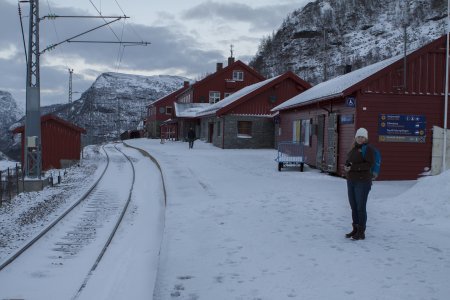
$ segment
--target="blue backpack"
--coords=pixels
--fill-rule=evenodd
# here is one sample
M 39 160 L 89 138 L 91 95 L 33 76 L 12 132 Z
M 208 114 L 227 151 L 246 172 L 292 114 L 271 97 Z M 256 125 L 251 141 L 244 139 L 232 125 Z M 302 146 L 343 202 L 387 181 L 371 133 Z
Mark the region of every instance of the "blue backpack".
M 373 178 L 375 178 L 380 174 L 381 160 L 381 154 L 379 150 L 373 146 L 371 145 L 363 145 L 362 150 L 362 154 L 364 158 L 365 156 L 367 146 L 368 148 L 369 146 L 372 150 L 374 154 L 374 158 L 375 158 L 374 164 L 371 169 L 371 172 L 373 176 Z

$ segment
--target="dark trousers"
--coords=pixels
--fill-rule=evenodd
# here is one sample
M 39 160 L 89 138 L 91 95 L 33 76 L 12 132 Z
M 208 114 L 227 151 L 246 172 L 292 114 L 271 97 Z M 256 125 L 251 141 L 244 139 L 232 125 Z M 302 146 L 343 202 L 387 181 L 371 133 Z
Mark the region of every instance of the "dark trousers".
M 350 205 L 352 212 L 352 216 L 353 224 L 357 224 L 363 226 L 365 229 L 367 218 L 366 206 L 368 195 L 371 189 L 372 182 L 370 181 L 347 180 L 348 196 Z
M 194 140 L 189 140 L 189 147 L 190 149 L 193 148 Z

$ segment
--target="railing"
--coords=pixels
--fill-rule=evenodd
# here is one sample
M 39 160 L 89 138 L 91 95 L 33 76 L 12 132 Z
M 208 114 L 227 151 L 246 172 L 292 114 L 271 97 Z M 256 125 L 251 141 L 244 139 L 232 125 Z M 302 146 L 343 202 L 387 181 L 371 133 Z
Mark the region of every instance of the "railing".
M 4 201 L 9 201 L 16 196 L 19 192 L 19 179 L 23 176 L 21 168 L 17 163 L 15 168 L 8 168 L 4 170 L 0 170 L 0 207 Z
M 282 168 L 288 166 L 300 166 L 300 170 L 303 171 L 303 166 L 306 161 L 306 158 L 304 154 L 304 144 L 297 142 L 285 141 L 278 143 L 278 147 L 277 158 L 275 158 L 275 161 L 278 162 L 278 169 L 280 172 Z

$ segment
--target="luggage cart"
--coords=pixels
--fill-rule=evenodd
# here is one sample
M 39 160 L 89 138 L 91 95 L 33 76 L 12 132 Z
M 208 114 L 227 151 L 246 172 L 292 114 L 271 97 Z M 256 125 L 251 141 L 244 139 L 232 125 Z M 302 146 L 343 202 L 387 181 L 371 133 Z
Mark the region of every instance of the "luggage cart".
M 285 167 L 298 166 L 300 167 L 300 171 L 303 172 L 304 166 L 306 159 L 304 155 L 304 147 L 303 143 L 288 141 L 283 142 L 278 142 L 278 152 L 277 157 L 275 160 L 278 164 L 278 171 Z

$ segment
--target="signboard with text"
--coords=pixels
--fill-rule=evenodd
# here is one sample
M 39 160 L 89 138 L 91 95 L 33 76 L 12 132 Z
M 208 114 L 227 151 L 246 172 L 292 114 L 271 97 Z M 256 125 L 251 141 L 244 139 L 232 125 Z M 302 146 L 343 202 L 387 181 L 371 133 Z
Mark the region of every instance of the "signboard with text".
M 422 143 L 426 143 L 426 120 L 425 116 L 421 115 L 412 115 L 390 114 L 380 114 L 378 122 L 378 136 L 380 142 L 399 142 Z

